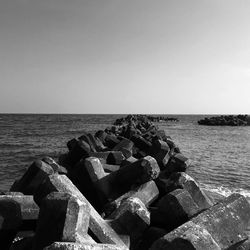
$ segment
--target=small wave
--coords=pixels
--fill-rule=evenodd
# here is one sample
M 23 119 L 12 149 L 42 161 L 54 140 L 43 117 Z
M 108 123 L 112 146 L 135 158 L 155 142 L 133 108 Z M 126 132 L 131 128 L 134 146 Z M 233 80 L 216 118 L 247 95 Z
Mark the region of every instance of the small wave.
M 222 186 L 217 186 L 203 185 L 203 189 L 216 193 L 223 196 L 227 197 L 232 194 L 234 193 L 238 193 L 244 196 L 249 200 L 250 198 L 250 190 L 248 190 L 241 188 L 230 188 Z
M 8 149 L 11 148 L 20 148 L 30 146 L 32 146 L 32 144 L 26 143 L 12 143 L 14 144 L 8 143 L 1 143 L 0 146 L 1 149 L 8 148 Z

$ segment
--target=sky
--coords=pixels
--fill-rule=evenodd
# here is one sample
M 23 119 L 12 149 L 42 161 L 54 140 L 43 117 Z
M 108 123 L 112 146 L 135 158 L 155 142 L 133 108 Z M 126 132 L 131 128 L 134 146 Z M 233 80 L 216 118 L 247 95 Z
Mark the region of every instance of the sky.
M 0 113 L 105 113 L 190 114 L 250 114 L 250 0 L 105 0 L 0 0 Z

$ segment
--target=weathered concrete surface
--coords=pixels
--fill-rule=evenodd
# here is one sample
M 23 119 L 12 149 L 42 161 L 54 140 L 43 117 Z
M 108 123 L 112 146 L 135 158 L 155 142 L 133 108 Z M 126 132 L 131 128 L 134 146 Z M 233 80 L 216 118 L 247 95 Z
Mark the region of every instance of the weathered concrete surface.
M 245 197 L 239 194 L 233 194 L 224 200 L 198 215 L 188 222 L 182 225 L 175 230 L 156 241 L 152 246 L 150 250 L 173 249 L 181 249 L 180 247 L 183 247 L 183 244 L 187 244 L 187 248 L 182 249 L 204 249 L 204 250 L 211 249 L 227 249 L 248 238 L 244 231 L 246 229 L 250 219 L 250 206 Z M 203 239 L 201 243 L 199 243 L 198 239 Z M 210 248 L 210 244 L 214 246 L 214 248 Z M 192 233 L 192 229 L 197 231 Z
M 43 158 L 42 161 L 46 163 L 52 167 L 55 173 L 63 174 L 67 175 L 68 172 L 67 169 L 60 165 L 53 159 L 50 157 L 47 156 Z
M 173 217 L 176 218 L 176 222 L 179 222 L 176 224 L 172 226 L 179 226 L 178 224 L 186 222 L 187 220 L 195 215 L 201 211 L 201 210 L 198 206 L 194 201 L 191 196 L 186 190 L 182 189 L 177 189 L 162 197 L 156 205 L 159 209 L 161 211 L 167 214 L 169 218 Z
M 0 202 L 3 200 L 11 200 L 17 203 L 20 209 L 21 215 L 22 220 L 35 220 L 38 218 L 39 212 L 39 208 L 33 199 L 33 196 L 29 195 L 19 195 L 13 194 L 15 195 L 0 195 Z
M 10 191 L 18 192 L 22 192 L 24 194 L 29 195 L 33 195 L 33 194 L 36 189 L 43 181 L 47 176 L 54 173 L 54 171 L 52 167 L 44 162 L 39 160 L 34 161 L 32 164 L 24 174 L 19 181 L 15 182 L 10 189 Z
M 36 233 L 34 240 L 33 247 L 34 250 L 40 250 L 56 241 L 77 242 L 82 243 L 85 239 L 85 235 L 87 235 L 88 228 L 89 224 L 89 213 L 90 209 L 87 203 L 67 193 L 52 192 L 44 199 L 41 204 Z
M 179 172 L 172 174 L 167 181 L 166 180 L 164 188 L 166 192 L 170 192 L 174 190 L 174 189 L 181 188 L 187 190 L 197 205 L 202 209 L 206 209 L 212 206 L 214 204 L 213 203 L 207 196 L 199 186 L 197 182 L 189 175 L 183 172 Z
M 174 250 L 210 250 L 222 250 L 218 244 L 215 241 L 206 229 L 200 226 L 195 224 L 191 221 L 186 223 L 182 226 L 171 232 L 158 240 L 154 243 L 150 249 L 151 250 L 159 250 L 163 249 Z
M 150 223 L 150 214 L 143 202 L 138 198 L 129 198 L 125 200 L 123 200 L 118 208 L 114 213 L 114 220 L 111 225 L 119 224 L 124 231 L 124 234 L 126 234 L 130 235 L 132 243 L 140 237 L 141 237 L 144 231 L 149 227 Z
M 3 199 L 3 197 L 0 201 L 0 245 L 1 249 L 5 250 L 9 249 L 16 235 L 22 224 L 22 219 L 20 205 L 15 201 L 7 198 Z
M 93 234 L 98 238 L 100 242 L 110 244 L 114 244 L 126 247 L 123 242 L 117 234 L 101 217 L 94 208 L 89 202 L 67 177 L 63 175 L 53 174 L 55 175 L 48 176 L 47 180 L 41 185 L 36 194 L 34 198 L 39 205 L 42 199 L 47 195 L 52 192 L 63 192 L 68 193 L 78 198 L 85 203 L 90 207 L 90 218 L 89 227 Z
M 147 207 L 151 204 L 158 198 L 159 192 L 159 191 L 154 181 L 150 181 L 134 188 L 130 191 L 126 193 L 110 203 L 106 205 L 104 210 L 108 216 L 109 215 L 113 212 L 113 211 L 119 207 L 122 201 L 123 200 L 129 198 L 139 198 L 145 205 Z M 108 218 L 112 218 L 112 216 Z
M 46 250 L 127 250 L 127 248 L 125 247 L 109 244 L 80 244 L 74 243 L 60 242 L 56 242 L 51 245 L 43 249 Z
M 99 190 L 101 192 L 103 192 L 103 195 L 114 200 L 125 193 L 129 191 L 133 185 L 139 185 L 145 183 L 158 177 L 160 169 L 155 159 L 151 156 L 147 156 L 129 165 L 127 165 L 101 179 L 98 184 Z

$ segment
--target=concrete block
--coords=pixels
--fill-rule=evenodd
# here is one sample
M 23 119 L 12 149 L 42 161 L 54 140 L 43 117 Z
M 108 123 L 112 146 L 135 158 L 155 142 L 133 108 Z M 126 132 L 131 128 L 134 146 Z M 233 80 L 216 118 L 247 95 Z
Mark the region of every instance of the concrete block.
M 157 178 L 159 174 L 160 170 L 158 165 L 155 159 L 150 156 L 144 158 L 139 160 L 132 164 L 125 166 L 101 179 L 97 184 L 99 191 L 103 193 L 103 196 L 114 200 L 130 190 L 132 186 L 142 184 Z
M 132 156 L 126 159 L 121 162 L 120 167 L 125 167 L 123 166 L 129 165 L 137 161 L 138 159 Z
M 124 243 L 113 229 L 103 219 L 89 202 L 82 194 L 65 175 L 54 174 L 48 177 L 44 183 L 42 183 L 36 194 L 34 198 L 38 204 L 47 194 L 55 191 L 60 192 L 65 192 L 77 197 L 82 201 L 89 205 L 90 209 L 90 218 L 89 227 L 92 232 L 98 239 L 101 243 L 114 244 L 126 247 Z
M 183 249 L 190 250 L 222 250 L 218 244 L 215 241 L 209 232 L 204 228 L 198 225 L 197 225 L 190 221 L 190 222 L 185 223 L 183 227 L 182 228 L 180 227 L 159 239 L 151 246 L 150 250 L 162 250 L 160 249 L 177 250 Z
M 102 164 L 103 168 L 106 173 L 111 173 L 116 171 L 120 169 L 120 166 L 118 165 L 104 164 Z
M 125 158 L 122 152 L 120 151 L 111 151 L 108 156 L 106 160 L 106 162 L 107 164 L 120 165 L 121 163 Z
M 6 198 L 0 200 L 0 235 L 1 249 L 5 250 L 9 250 L 10 247 L 16 235 L 22 224 L 22 218 L 20 206 L 16 201 Z
M 75 242 L 81 243 L 84 242 L 84 238 L 87 234 L 89 223 L 89 215 L 90 209 L 87 203 L 67 193 L 56 192 L 52 192 L 45 198 L 43 200 L 41 204 L 36 233 L 34 240 L 33 247 L 34 250 L 40 250 L 56 241 Z
M 199 186 L 197 182 L 190 176 L 187 174 L 183 172 L 179 172 L 177 173 L 173 173 L 167 181 L 165 187 L 165 192 L 169 192 L 177 188 L 181 188 L 187 190 L 197 205 L 202 209 L 206 209 L 212 206 L 214 204 L 213 203 L 203 191 Z
M 150 141 L 148 141 L 141 136 L 139 135 L 134 135 L 131 137 L 131 141 L 134 143 L 135 147 L 139 148 L 140 150 L 144 152 L 148 155 L 150 152 L 152 145 Z
M 110 244 L 99 244 L 95 243 L 91 244 L 92 243 L 80 244 L 76 243 L 60 242 L 56 242 L 45 248 L 43 249 L 46 250 L 128 250 L 128 248 L 127 247 Z
M 114 219 L 111 224 L 116 228 L 120 226 L 121 230 L 124 230 L 123 234 L 127 234 L 130 236 L 131 240 L 131 244 L 135 244 L 133 243 L 140 238 L 145 230 L 149 227 L 150 223 L 150 214 L 143 202 L 140 199 L 136 198 L 129 198 L 127 199 L 122 201 L 120 205 L 116 211 L 115 210 Z
M 185 172 L 189 166 L 190 164 L 190 160 L 186 157 L 180 153 L 176 153 L 178 154 L 174 154 L 170 159 L 164 170 L 164 173 L 165 177 L 169 177 L 172 173 L 177 172 Z
M 116 136 L 112 134 L 107 134 L 105 138 L 105 140 L 104 145 L 111 149 L 115 147 L 120 141 L 117 137 L 118 136 Z
M 77 141 L 72 149 L 69 151 L 68 156 L 68 160 L 71 166 L 73 166 L 83 158 L 85 158 L 89 157 L 89 152 L 90 154 L 91 149 L 88 143 L 82 140 L 77 140 Z
M 190 218 L 192 217 L 201 211 L 201 210 L 195 202 L 187 191 L 183 189 L 176 189 L 168 194 L 161 198 L 156 205 L 159 209 L 161 211 L 168 215 L 169 218 L 175 218 L 176 220 L 176 224 L 172 226 L 176 227 L 185 222 Z
M 55 173 L 63 174 L 67 175 L 68 173 L 67 169 L 64 167 L 58 164 L 55 160 L 50 157 L 47 156 L 43 158 L 42 161 L 51 166 L 53 169 Z
M 103 144 L 105 143 L 105 139 L 107 135 L 108 134 L 104 131 L 102 130 L 100 130 L 95 133 L 95 137 L 99 139 Z
M 32 164 L 24 174 L 19 181 L 14 184 L 10 189 L 10 191 L 18 192 L 22 192 L 24 194 L 28 195 L 32 195 L 41 182 L 43 182 L 45 178 L 49 175 L 54 173 L 54 171 L 52 167 L 44 162 L 39 160 L 34 161 Z
M 156 227 L 149 227 L 145 232 L 142 237 L 140 243 L 136 246 L 136 250 L 142 250 L 149 249 L 150 246 L 157 240 L 168 233 L 167 232 L 165 229 Z
M 77 139 L 80 141 L 84 141 L 90 146 L 90 150 L 93 152 L 96 152 L 97 151 L 95 146 L 96 146 L 94 142 L 92 142 L 94 141 L 90 139 L 89 134 L 85 132 L 86 133 L 84 133 Z
M 107 175 L 104 170 L 102 165 L 99 159 L 94 157 L 90 157 L 85 159 L 85 166 L 87 170 L 91 180 L 94 183 L 99 180 L 106 176 Z
M 69 177 L 74 184 L 86 198 L 98 211 L 99 212 L 101 211 L 102 205 L 106 200 L 103 199 L 106 197 L 100 197 L 98 191 L 99 190 L 95 187 L 95 183 L 98 178 L 105 175 L 103 168 L 98 158 L 88 157 L 88 158 L 80 160 L 72 169 L 69 173 Z
M 168 162 L 170 158 L 170 153 L 169 155 L 170 149 L 167 143 L 161 140 L 153 140 L 152 145 L 151 151 L 150 153 L 156 160 L 161 169 L 164 169 Z
M 151 204 L 158 198 L 159 192 L 157 187 L 153 180 L 139 186 L 135 187 L 130 191 L 124 194 L 115 200 L 110 203 L 106 205 L 104 210 L 106 215 L 110 217 L 108 218 L 112 218 L 112 217 L 111 213 L 117 209 L 120 205 L 122 201 L 123 200 L 129 198 L 139 198 L 145 205 L 147 207 Z
M 124 138 L 111 150 L 116 151 L 121 151 L 125 158 L 128 158 L 132 156 L 134 143 L 131 140 Z
M 10 250 L 31 250 L 32 248 L 33 241 L 33 237 L 27 237 L 14 241 L 9 249 Z
M 182 225 L 170 233 L 161 238 L 154 243 L 150 249 L 152 250 L 157 249 L 157 250 L 166 249 L 189 249 L 202 249 L 207 250 L 218 249 L 227 249 L 247 239 L 247 235 L 244 233 L 247 227 L 250 219 L 250 206 L 245 197 L 239 194 L 233 194 L 222 201 L 196 216 L 188 222 Z

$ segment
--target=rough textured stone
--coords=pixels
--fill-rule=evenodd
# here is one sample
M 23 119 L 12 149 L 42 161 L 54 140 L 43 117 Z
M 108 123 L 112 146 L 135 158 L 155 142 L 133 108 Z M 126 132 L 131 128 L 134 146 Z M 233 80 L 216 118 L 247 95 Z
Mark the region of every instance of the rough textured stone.
M 152 203 L 158 198 L 159 192 L 157 187 L 154 181 L 150 181 L 146 183 L 141 185 L 134 188 L 130 191 L 126 193 L 110 203 L 106 205 L 105 209 L 106 215 L 110 215 L 113 211 L 119 207 L 122 201 L 123 200 L 129 198 L 139 198 L 145 205 L 147 207 Z
M 56 242 L 51 245 L 45 248 L 44 250 L 129 250 L 127 249 L 129 248 L 120 246 L 109 244 L 86 244 L 69 243 L 63 242 Z
M 85 158 L 89 157 L 89 152 L 90 154 L 91 149 L 88 143 L 82 140 L 77 140 L 77 141 L 69 152 L 68 155 L 68 160 L 70 165 L 73 166 L 83 158 Z
M 111 151 L 108 156 L 106 162 L 108 164 L 120 165 L 121 163 L 125 158 L 122 152 L 120 151 Z
M 156 160 L 161 169 L 165 169 L 164 168 L 167 164 L 170 158 L 169 151 L 170 153 L 170 149 L 167 143 L 161 140 L 154 140 L 152 144 L 151 153 L 150 153 Z
M 67 169 L 60 165 L 53 159 L 50 157 L 47 156 L 43 158 L 42 161 L 46 163 L 52 167 L 55 173 L 58 172 L 56 173 L 62 174 L 66 174 L 66 176 L 68 172 Z
M 245 197 L 239 194 L 233 194 L 212 207 L 201 213 L 188 222 L 182 225 L 175 230 L 156 241 L 151 248 L 151 250 L 172 249 L 202 249 L 206 250 L 219 249 L 228 249 L 238 243 L 247 239 L 247 235 L 244 232 L 246 229 L 250 219 L 250 206 Z
M 173 173 L 176 172 L 185 172 L 189 166 L 190 164 L 190 163 L 189 159 L 180 153 L 175 153 L 170 159 L 168 162 L 164 171 L 165 176 L 168 177 Z
M 125 157 L 126 158 L 128 158 L 132 156 L 134 143 L 131 140 L 124 138 L 111 150 L 116 151 L 121 151 L 122 153 Z
M 85 159 L 85 166 L 91 179 L 93 183 L 101 179 L 106 176 L 106 173 L 105 173 L 102 165 L 99 159 L 94 157 L 90 157 Z
M 213 204 L 212 202 L 203 191 L 199 186 L 197 182 L 190 176 L 187 174 L 183 172 L 179 172 L 171 175 L 169 179 L 165 182 L 165 184 L 164 188 L 166 192 L 170 192 L 178 188 L 182 188 L 188 191 L 197 205 L 202 209 L 206 209 L 212 206 Z
M 16 241 L 14 241 L 9 249 L 10 250 L 31 250 L 32 248 L 33 241 L 33 237 L 27 237 L 20 239 Z
M 201 210 L 194 201 L 190 195 L 186 190 L 182 189 L 177 189 L 161 198 L 157 204 L 157 206 L 160 210 L 161 211 L 165 213 L 170 217 L 168 218 L 176 218 L 176 222 L 177 224 L 173 226 L 179 226 L 180 223 L 183 223 L 196 214 L 201 211 Z
M 47 176 L 54 173 L 54 171 L 52 167 L 44 162 L 39 160 L 37 160 L 31 165 L 18 182 L 17 182 L 11 187 L 10 191 L 14 191 L 21 192 L 27 195 L 32 195 L 36 189 L 44 180 Z
M 0 238 L 1 246 L 0 244 L 1 249 L 5 250 L 9 249 L 16 235 L 22 224 L 22 218 L 20 206 L 17 202 L 11 199 L 7 198 L 2 198 L 0 201 Z
M 103 202 L 105 202 L 105 197 L 100 196 L 95 186 L 95 183 L 97 179 L 97 173 L 99 176 L 104 173 L 101 163 L 100 162 L 97 158 L 85 158 L 87 159 L 83 159 L 76 164 L 69 173 L 69 177 L 74 184 L 86 198 L 95 208 L 98 212 L 100 212 L 102 207 Z M 92 160 L 95 159 L 97 160 Z
M 101 217 L 90 203 L 65 175 L 61 175 L 53 174 L 55 175 L 48 176 L 47 180 L 41 185 L 36 194 L 35 199 L 38 203 L 48 194 L 55 191 L 60 192 L 65 192 L 77 197 L 82 201 L 89 205 L 90 209 L 90 216 L 89 227 L 93 234 L 97 237 L 100 242 L 110 244 L 115 244 L 126 247 L 123 242 L 114 230 L 110 227 L 106 221 L 101 218 Z
M 67 193 L 52 192 L 43 200 L 41 204 L 36 233 L 33 245 L 33 249 L 40 250 L 56 241 L 77 242 L 81 243 L 85 241 L 85 236 L 87 232 L 89 224 L 89 215 L 90 209 L 87 203 Z
M 139 238 L 148 227 L 150 224 L 150 214 L 143 202 L 140 199 L 136 198 L 129 198 L 125 200 L 123 200 L 118 208 L 115 212 L 114 216 L 114 220 L 112 223 L 116 228 L 115 224 L 118 224 L 124 232 L 124 234 L 126 234 L 130 235 L 132 243 Z
M 161 250 L 165 249 L 172 250 L 183 250 L 181 249 L 190 250 L 221 250 L 220 246 L 218 245 L 206 229 L 198 225 L 197 225 L 190 221 L 190 222 L 186 223 L 185 226 L 179 228 L 173 231 L 159 239 L 154 243 L 150 249 L 151 250 Z
M 117 198 L 130 190 L 133 185 L 139 185 L 147 182 L 158 177 L 160 170 L 158 165 L 155 159 L 150 156 L 148 156 L 130 165 L 125 166 L 103 178 L 99 181 L 97 185 L 100 192 L 102 192 L 104 196 L 113 200 Z

